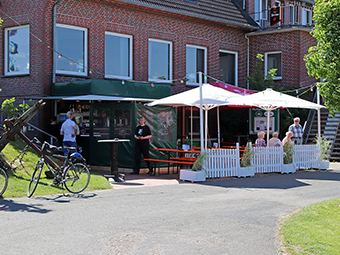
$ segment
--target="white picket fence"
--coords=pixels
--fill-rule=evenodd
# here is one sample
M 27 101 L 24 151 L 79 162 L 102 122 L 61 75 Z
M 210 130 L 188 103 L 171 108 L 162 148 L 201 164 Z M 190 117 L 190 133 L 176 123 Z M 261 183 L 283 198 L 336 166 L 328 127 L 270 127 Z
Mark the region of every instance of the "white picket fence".
M 235 149 L 208 149 L 204 151 L 207 155 L 204 164 L 204 168 L 207 174 L 207 178 L 231 177 L 240 176 L 240 155 L 239 144 L 237 144 Z M 283 147 L 253 147 L 253 154 L 252 165 L 255 166 L 255 173 L 262 173 L 283 172 Z M 314 144 L 308 145 L 294 145 L 293 163 L 297 169 L 320 168 L 320 148 Z

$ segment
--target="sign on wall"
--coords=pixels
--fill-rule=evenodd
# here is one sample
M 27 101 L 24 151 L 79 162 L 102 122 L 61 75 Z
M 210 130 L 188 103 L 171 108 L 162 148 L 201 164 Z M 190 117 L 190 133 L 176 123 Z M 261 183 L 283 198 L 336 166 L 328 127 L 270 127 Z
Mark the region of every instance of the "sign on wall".
M 249 124 L 250 126 L 249 130 L 250 130 L 249 134 L 256 134 L 261 131 L 267 132 L 267 116 L 268 112 L 264 110 L 260 109 L 250 109 L 250 120 Z M 269 121 L 269 133 L 271 134 L 274 132 L 279 132 L 279 110 L 274 110 L 269 112 L 270 116 Z

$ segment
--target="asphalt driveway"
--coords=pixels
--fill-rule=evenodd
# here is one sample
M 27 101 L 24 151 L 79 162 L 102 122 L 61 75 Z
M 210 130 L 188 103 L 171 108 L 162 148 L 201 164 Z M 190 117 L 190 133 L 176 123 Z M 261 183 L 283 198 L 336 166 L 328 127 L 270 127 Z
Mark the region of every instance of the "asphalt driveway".
M 272 255 L 277 253 L 279 246 L 277 235 L 280 219 L 302 207 L 322 201 L 340 197 L 340 164 L 331 163 L 331 169 L 326 171 L 311 170 L 299 171 L 290 175 L 272 174 L 259 175 L 251 178 L 212 180 L 197 184 L 176 182 L 165 185 L 130 185 L 139 187 L 90 192 L 85 192 L 77 196 L 71 195 L 58 195 L 28 198 L 20 198 L 0 200 L 1 237 L 0 242 L 1 250 L 7 254 L 169 254 L 250 254 Z

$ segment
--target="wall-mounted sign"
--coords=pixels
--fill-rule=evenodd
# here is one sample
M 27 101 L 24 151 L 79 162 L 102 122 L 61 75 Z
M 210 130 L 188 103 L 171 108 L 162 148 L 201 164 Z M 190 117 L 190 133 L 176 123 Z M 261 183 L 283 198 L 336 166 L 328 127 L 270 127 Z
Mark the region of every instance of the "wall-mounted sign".
M 249 124 L 250 126 L 249 130 L 250 130 L 249 134 L 256 134 L 261 131 L 267 132 L 267 116 L 268 112 L 264 110 L 260 109 L 250 109 L 250 120 Z M 269 121 L 269 132 L 270 134 L 274 132 L 279 132 L 279 110 L 274 110 L 269 112 L 270 116 Z

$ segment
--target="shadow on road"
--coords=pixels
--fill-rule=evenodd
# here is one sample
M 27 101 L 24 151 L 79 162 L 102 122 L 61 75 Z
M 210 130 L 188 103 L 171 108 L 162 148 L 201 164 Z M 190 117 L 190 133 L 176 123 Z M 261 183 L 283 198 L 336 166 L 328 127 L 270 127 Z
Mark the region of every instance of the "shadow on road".
M 229 188 L 244 188 L 283 189 L 287 189 L 305 186 L 311 185 L 303 181 L 308 179 L 334 181 L 340 181 L 340 173 L 332 170 L 298 170 L 296 173 L 292 174 L 268 173 L 270 174 L 258 174 L 253 177 L 244 178 L 222 179 L 209 179 L 205 182 L 199 184 L 210 186 L 215 186 Z
M 0 212 L 3 211 L 8 211 L 13 212 L 20 211 L 25 212 L 23 211 L 38 213 L 44 214 L 49 212 L 52 210 L 45 209 L 41 207 L 44 205 L 40 204 L 28 204 L 16 202 L 12 200 L 6 200 L 8 199 L 4 200 L 0 200 Z

